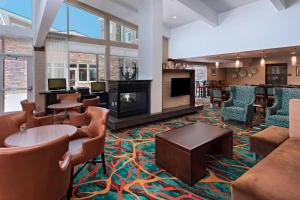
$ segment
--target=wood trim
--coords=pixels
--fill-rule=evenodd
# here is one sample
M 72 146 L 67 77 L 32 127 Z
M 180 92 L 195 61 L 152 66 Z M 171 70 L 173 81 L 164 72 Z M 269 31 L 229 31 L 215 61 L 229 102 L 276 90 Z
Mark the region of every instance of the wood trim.
M 135 30 L 138 30 L 138 26 L 137 25 L 130 22 L 124 20 L 118 17 L 112 15 L 106 12 L 102 11 L 98 9 L 76 0 L 66 0 L 65 2 L 71 5 L 73 5 L 77 7 L 79 7 L 90 12 L 91 12 L 104 18 L 104 20 L 109 20 L 116 21 L 131 28 Z
M 45 46 L 41 47 L 34 47 L 34 51 L 45 51 Z

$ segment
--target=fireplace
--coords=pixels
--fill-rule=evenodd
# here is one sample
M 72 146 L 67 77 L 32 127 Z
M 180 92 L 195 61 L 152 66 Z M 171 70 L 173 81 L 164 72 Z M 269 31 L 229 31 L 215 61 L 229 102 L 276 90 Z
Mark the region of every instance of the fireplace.
M 111 115 L 118 118 L 127 117 L 141 114 L 145 114 L 149 113 L 150 98 L 150 82 L 152 81 L 146 80 L 122 80 L 114 81 L 112 80 L 108 82 L 109 84 L 109 106 Z

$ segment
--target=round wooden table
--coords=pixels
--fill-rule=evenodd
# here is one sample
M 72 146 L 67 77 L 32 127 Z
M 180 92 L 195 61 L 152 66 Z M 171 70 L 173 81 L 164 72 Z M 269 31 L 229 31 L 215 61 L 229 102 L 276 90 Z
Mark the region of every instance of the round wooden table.
M 75 108 L 82 106 L 84 104 L 77 102 L 62 102 L 64 103 L 53 104 L 48 106 L 49 109 L 57 110 L 60 109 L 66 109 L 64 110 L 68 109 Z
M 77 130 L 78 129 L 74 126 L 70 125 L 49 125 L 45 126 L 42 126 L 28 129 L 11 135 L 5 139 L 4 144 L 5 146 L 10 147 L 26 147 L 40 144 L 54 140 L 62 136 L 67 135 L 71 136 L 75 134 Z
M 55 110 L 65 110 L 65 114 L 64 118 L 66 119 L 68 116 L 67 110 L 70 109 L 79 107 L 83 105 L 82 103 L 76 102 L 61 102 L 63 103 L 53 104 L 48 106 L 49 109 L 53 109 L 53 123 L 55 123 L 55 114 L 56 116 Z

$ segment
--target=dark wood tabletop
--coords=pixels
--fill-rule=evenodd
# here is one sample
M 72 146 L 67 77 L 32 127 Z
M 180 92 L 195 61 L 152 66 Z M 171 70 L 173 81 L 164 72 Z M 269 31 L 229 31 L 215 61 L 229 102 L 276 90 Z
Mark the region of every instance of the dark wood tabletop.
M 166 132 L 158 134 L 156 137 L 175 144 L 183 148 L 184 149 L 191 150 L 216 139 L 223 135 L 233 132 L 228 130 L 207 124 L 205 123 L 199 122 L 194 124 L 186 126 Z M 182 134 L 188 132 L 190 134 Z

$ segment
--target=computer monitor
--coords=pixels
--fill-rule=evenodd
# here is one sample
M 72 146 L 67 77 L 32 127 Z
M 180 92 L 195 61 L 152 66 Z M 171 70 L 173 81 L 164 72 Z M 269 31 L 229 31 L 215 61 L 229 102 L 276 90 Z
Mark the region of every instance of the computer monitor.
M 48 79 L 48 90 L 66 90 L 67 86 L 66 88 L 66 79 L 60 78 L 50 78 L 52 79 Z
M 92 82 L 91 85 L 91 92 L 99 92 L 106 91 L 106 84 L 103 80 L 102 82 Z

